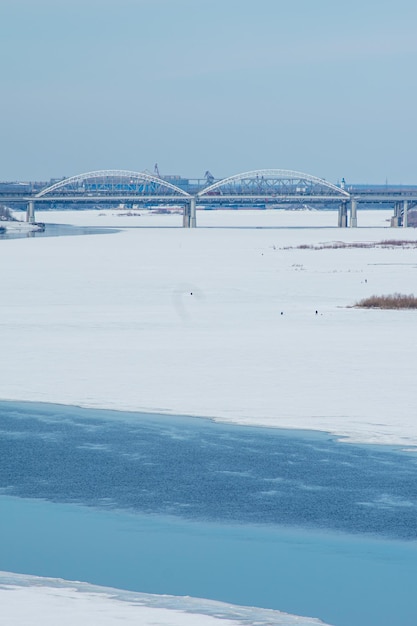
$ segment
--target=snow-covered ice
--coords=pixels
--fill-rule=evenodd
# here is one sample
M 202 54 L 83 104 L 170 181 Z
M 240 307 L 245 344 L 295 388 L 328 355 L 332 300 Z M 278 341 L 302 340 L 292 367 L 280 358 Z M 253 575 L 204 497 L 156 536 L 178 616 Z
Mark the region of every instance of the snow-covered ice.
M 120 233 L 1 241 L 2 289 L 0 333 L 2 368 L 0 391 L 1 398 L 201 416 L 244 424 L 325 430 L 354 441 L 417 446 L 417 423 L 415 419 L 416 311 L 358 310 L 350 306 L 367 295 L 417 291 L 417 249 L 355 248 L 316 250 L 295 248 L 300 245 L 335 242 L 377 242 L 387 238 L 417 239 L 415 229 L 388 229 L 390 211 L 359 211 L 359 229 L 336 229 L 336 212 L 302 211 L 199 211 L 197 230 L 183 230 L 180 215 L 157 215 L 139 211 L 137 216 L 121 215 L 121 210 L 37 213 L 38 221 L 121 227 Z
M 41 230 L 41 226 L 23 221 L 22 217 L 20 214 L 17 221 L 0 221 L 0 227 L 5 229 L 8 234 L 23 233 L 23 234 Z
M 116 626 L 122 623 L 126 626 L 207 626 L 237 626 L 241 624 L 263 626 L 317 626 L 325 624 L 317 619 L 294 616 L 278 611 L 238 606 L 196 598 L 164 596 L 131 592 L 77 582 L 0 572 L 0 613 L 1 623 L 10 626 L 21 626 L 25 624 L 35 624 L 45 626 L 54 626 L 58 623 L 62 626 L 72 626 L 76 623 L 80 626 Z

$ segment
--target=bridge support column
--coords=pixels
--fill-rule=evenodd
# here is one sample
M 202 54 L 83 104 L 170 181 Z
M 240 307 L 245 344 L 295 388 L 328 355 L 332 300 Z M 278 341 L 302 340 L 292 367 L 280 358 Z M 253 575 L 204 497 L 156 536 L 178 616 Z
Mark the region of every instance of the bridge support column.
M 193 197 L 188 201 L 184 204 L 183 219 L 183 228 L 196 228 L 196 199 L 197 198 Z
M 190 228 L 196 228 L 196 199 L 194 196 L 190 201 Z
M 352 197 L 350 203 L 350 227 L 357 227 L 357 201 L 356 199 Z
M 347 226 L 347 202 L 343 201 L 340 206 L 339 208 L 338 215 L 338 227 L 342 228 L 346 228 Z
M 190 226 L 190 205 L 187 201 L 184 205 L 183 214 L 183 228 L 189 228 Z
M 30 223 L 34 223 L 35 221 L 35 204 L 33 200 L 29 200 L 27 207 L 26 216 L 26 221 Z
M 399 202 L 395 202 L 394 207 L 394 214 L 392 218 L 391 219 L 391 227 L 395 228 L 400 226 L 401 222 L 401 207 Z
M 403 202 L 403 217 L 402 226 L 406 228 L 407 226 L 408 228 L 408 202 L 409 201 L 405 200 Z

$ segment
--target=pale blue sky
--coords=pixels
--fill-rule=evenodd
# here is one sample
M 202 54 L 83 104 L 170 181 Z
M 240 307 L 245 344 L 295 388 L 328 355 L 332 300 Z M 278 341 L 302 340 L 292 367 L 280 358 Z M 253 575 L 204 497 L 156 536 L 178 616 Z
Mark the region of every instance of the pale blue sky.
M 257 168 L 293 168 L 336 182 L 344 176 L 348 182 L 417 183 L 416 143 L 417 137 L 417 2 L 413 0 L 351 0 L 347 3 L 331 0 L 4 0 L 0 4 L 1 97 L 0 102 L 0 180 L 43 180 L 99 169 L 152 170 L 157 161 L 161 173 L 200 177 L 208 168 L 217 178 Z

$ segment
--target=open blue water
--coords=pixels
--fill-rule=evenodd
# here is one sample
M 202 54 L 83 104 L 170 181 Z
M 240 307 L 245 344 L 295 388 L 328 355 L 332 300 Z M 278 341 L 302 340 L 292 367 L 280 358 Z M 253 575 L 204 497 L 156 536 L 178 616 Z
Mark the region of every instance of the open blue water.
M 337 443 L 328 435 L 222 425 L 208 420 L 88 410 L 64 406 L 1 402 L 0 407 L 0 523 L 1 538 L 0 569 L 71 579 L 153 593 L 200 596 L 240 604 L 268 607 L 318 617 L 337 626 L 416 626 L 417 603 L 414 598 L 417 568 L 417 457 L 397 450 Z
M 45 224 L 45 231 L 28 231 L 30 232 L 8 230 L 4 233 L 0 233 L 0 241 L 4 239 L 31 238 L 81 235 L 102 234 L 109 234 L 117 232 L 118 229 L 102 227 L 87 227 L 62 224 Z

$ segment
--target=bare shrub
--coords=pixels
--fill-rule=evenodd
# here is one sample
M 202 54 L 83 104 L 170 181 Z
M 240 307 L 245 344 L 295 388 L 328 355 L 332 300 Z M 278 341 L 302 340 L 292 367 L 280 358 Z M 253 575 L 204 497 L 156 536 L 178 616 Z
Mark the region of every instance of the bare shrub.
M 394 294 L 381 296 L 373 295 L 360 301 L 354 305 L 357 308 L 367 308 L 390 309 L 417 309 L 417 298 L 413 294 L 407 295 L 395 293 Z
M 405 240 L 387 239 L 389 240 L 384 240 L 375 245 L 377 245 L 381 247 L 416 247 L 417 245 L 417 241 L 415 240 Z
M 338 241 L 314 245 L 303 244 L 293 247 L 289 246 L 282 249 L 305 249 L 316 250 L 339 249 L 361 249 L 384 248 L 417 248 L 417 240 L 402 240 L 391 239 L 378 242 L 344 242 Z

